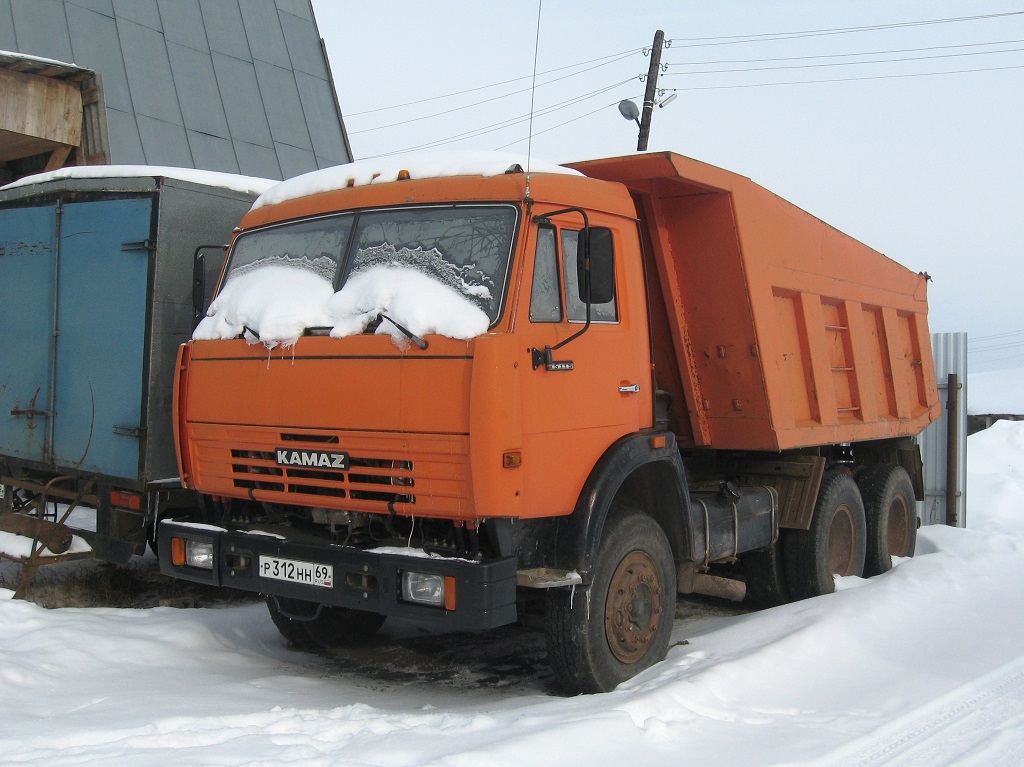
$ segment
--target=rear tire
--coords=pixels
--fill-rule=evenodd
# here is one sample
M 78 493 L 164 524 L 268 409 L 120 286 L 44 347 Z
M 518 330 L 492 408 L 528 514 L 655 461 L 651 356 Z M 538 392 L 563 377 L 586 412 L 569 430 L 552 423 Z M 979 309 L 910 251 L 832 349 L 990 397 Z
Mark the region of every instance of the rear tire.
M 781 605 L 790 601 L 789 589 L 786 580 L 782 536 L 785 531 L 780 531 L 780 539 L 767 548 L 744 553 L 739 558 L 746 585 L 746 599 L 757 608 L 767 608 Z
M 550 589 L 547 594 L 546 635 L 550 662 L 563 688 L 570 694 L 605 692 L 663 659 L 666 654 L 674 620 L 676 600 L 676 572 L 672 552 L 664 532 L 652 518 L 636 509 L 613 509 L 607 521 L 595 563 L 593 580 L 589 587 Z
M 857 481 L 865 504 L 867 539 L 865 566 L 865 576 L 877 575 L 892 569 L 892 556 L 910 557 L 915 554 L 917 531 L 917 517 L 915 496 L 912 481 L 904 468 L 890 464 L 879 464 L 868 467 L 860 474 Z
M 824 474 L 809 530 L 787 530 L 784 552 L 787 581 L 793 599 L 802 599 L 835 592 L 834 575 L 849 576 L 863 576 L 866 546 L 866 525 L 863 501 L 855 481 L 847 473 L 831 471 Z
M 275 626 L 288 642 L 299 648 L 306 649 L 337 647 L 366 641 L 377 633 L 386 620 L 385 616 L 360 610 L 326 606 L 294 599 L 270 596 L 267 600 L 268 611 Z

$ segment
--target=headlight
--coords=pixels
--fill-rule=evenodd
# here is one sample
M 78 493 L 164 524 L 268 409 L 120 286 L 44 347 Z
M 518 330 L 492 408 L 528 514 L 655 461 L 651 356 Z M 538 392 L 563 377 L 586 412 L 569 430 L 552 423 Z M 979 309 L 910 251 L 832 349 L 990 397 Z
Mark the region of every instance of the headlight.
M 455 610 L 455 578 L 440 575 L 405 571 L 402 577 L 402 596 L 405 601 L 441 607 L 450 610 Z
M 186 566 L 200 569 L 213 570 L 214 566 L 214 546 L 212 542 L 205 542 L 182 538 L 171 538 L 172 564 L 176 566 Z

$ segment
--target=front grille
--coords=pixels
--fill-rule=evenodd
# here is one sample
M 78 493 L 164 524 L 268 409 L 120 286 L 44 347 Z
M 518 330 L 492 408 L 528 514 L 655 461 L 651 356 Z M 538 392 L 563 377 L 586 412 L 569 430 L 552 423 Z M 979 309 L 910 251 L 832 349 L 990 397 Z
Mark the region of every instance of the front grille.
M 349 470 L 328 470 L 277 466 L 274 452 L 232 449 L 231 453 L 234 478 L 233 483 L 236 488 L 367 500 L 387 504 L 416 504 L 416 498 L 411 489 L 415 486 L 413 461 L 389 458 L 349 457 Z M 311 444 L 324 444 L 327 440 L 310 440 Z M 336 436 L 329 444 L 339 444 Z
M 377 434 L 356 432 L 317 433 L 285 432 L 259 427 L 222 427 L 193 423 L 190 443 L 200 472 L 193 478 L 197 489 L 210 494 L 221 494 L 280 503 L 386 513 L 406 505 L 415 515 L 466 513 L 471 506 L 471 487 L 469 479 L 468 435 Z M 347 453 L 348 461 L 344 469 L 332 469 L 325 466 L 278 465 L 275 451 L 285 442 L 289 449 Z

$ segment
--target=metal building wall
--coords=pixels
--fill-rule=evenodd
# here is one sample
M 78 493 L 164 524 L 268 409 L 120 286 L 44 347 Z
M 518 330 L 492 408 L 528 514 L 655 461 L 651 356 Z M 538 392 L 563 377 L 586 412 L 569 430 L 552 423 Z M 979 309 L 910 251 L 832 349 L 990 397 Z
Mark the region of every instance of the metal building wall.
M 951 373 L 957 375 L 959 385 L 955 418 L 958 450 L 955 459 L 955 470 L 957 493 L 955 505 L 957 527 L 966 527 L 967 457 L 968 340 L 966 333 L 935 333 L 932 337 L 936 376 L 943 414 L 918 437 L 923 457 L 926 500 L 918 506 L 922 524 L 945 524 L 947 520 L 947 438 L 950 414 L 948 409 L 949 395 L 948 378 Z
M 97 72 L 101 79 L 112 163 L 187 167 L 282 179 L 353 159 L 310 0 L 0 0 L 0 48 L 76 64 Z

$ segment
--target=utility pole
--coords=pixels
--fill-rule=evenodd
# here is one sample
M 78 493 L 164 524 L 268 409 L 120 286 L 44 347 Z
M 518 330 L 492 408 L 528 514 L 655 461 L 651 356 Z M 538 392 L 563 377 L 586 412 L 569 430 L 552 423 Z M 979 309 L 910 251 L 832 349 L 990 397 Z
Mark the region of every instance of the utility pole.
M 657 83 L 662 51 L 664 43 L 664 34 L 663 30 L 657 30 L 655 34 L 651 52 L 650 64 L 648 74 L 641 118 L 637 151 L 646 151 L 647 147 L 655 98 L 657 93 Z

